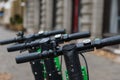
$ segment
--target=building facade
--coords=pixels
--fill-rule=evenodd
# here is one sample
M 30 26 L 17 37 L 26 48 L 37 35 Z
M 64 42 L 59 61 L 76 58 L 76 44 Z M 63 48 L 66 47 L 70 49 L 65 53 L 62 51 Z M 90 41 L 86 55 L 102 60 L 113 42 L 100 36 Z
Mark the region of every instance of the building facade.
M 2 20 L 2 23 L 6 25 L 6 24 L 10 24 L 10 18 L 12 18 L 16 15 L 18 15 L 22 17 L 23 17 L 24 5 L 22 5 L 22 2 L 25 0 L 4 0 L 4 5 L 3 6 L 4 12 L 3 10 L 4 15 L 3 13 L 3 18 L 4 19 L 0 20 L 0 23 Z
M 120 1 L 118 0 L 78 0 L 82 3 L 80 3 L 81 6 L 80 11 L 81 15 L 79 17 L 79 27 L 78 25 L 79 31 L 89 31 L 93 34 L 92 35 L 93 38 L 98 37 L 105 37 L 115 35 L 120 33 L 119 20 L 119 5 Z M 75 1 L 73 0 L 37 0 L 27 0 L 26 7 L 25 20 L 26 28 L 34 28 L 38 30 L 38 29 L 42 30 L 46 30 L 59 29 L 63 28 L 67 29 L 67 32 L 70 33 L 72 29 L 71 22 L 72 24 L 72 10 L 73 6 L 72 1 Z M 29 9 L 31 9 L 30 11 L 29 13 Z
M 25 14 L 24 21 L 25 19 L 24 24 L 28 31 L 34 30 L 35 32 L 37 28 L 37 32 L 39 30 L 46 30 L 59 29 L 64 28 L 68 30 L 66 31 L 70 33 L 71 27 L 71 23 L 72 19 L 71 19 L 72 14 L 71 10 L 72 12 L 71 4 L 72 6 L 72 2 L 71 1 L 73 0 L 27 0 L 26 3 L 25 13 L 24 16 Z

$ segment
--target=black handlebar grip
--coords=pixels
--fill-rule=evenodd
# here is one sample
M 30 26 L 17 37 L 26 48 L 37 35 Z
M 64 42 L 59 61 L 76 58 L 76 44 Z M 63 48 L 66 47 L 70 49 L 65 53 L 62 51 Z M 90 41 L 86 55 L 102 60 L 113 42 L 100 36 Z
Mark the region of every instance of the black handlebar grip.
M 113 45 L 120 44 L 120 36 L 115 36 L 107 38 L 101 40 L 101 45 L 100 43 L 101 47 Z
M 32 53 L 28 54 L 20 55 L 15 58 L 16 62 L 17 64 L 18 62 L 18 64 L 27 62 L 32 61 L 38 59 L 40 59 L 40 53 Z
M 15 58 L 17 63 L 20 64 L 18 63 L 23 63 L 36 60 L 39 59 L 43 59 L 56 57 L 63 54 L 61 50 L 61 49 L 57 51 L 57 54 L 54 54 L 54 51 L 43 51 L 42 53 L 36 52 L 27 54 L 23 54 L 18 56 Z
M 33 45 L 35 47 L 39 45 L 39 42 L 35 41 L 36 42 L 28 43 L 24 43 L 11 46 L 7 48 L 8 52 L 19 51 L 17 50 L 22 50 L 30 48 L 32 48 Z
M 77 33 L 71 34 L 69 36 L 69 40 L 72 40 L 82 38 L 90 37 L 90 32 L 81 32 Z
M 21 50 L 25 49 L 26 48 L 26 44 L 24 43 L 22 44 L 18 44 L 8 47 L 7 46 L 7 51 L 10 52 Z
M 15 38 L 13 39 L 8 40 L 0 41 L 0 45 L 3 45 L 12 43 L 16 42 L 16 39 Z
M 65 33 L 65 29 L 61 30 L 57 30 L 49 32 L 47 33 L 50 35 L 60 34 L 64 34 Z

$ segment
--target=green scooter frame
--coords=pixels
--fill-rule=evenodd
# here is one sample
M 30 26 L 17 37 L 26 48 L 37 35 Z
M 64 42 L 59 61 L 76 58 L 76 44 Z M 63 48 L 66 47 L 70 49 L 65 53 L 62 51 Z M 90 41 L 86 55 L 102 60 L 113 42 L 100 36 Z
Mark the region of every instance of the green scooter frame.
M 81 67 L 83 78 L 83 80 L 88 80 L 88 78 L 87 71 L 85 66 L 83 66 Z M 69 80 L 68 73 L 69 72 L 65 71 L 66 75 L 66 80 Z
M 58 71 L 61 71 L 61 65 L 59 59 L 59 57 L 55 57 L 54 60 L 56 67 Z M 89 80 L 88 79 L 87 71 L 85 66 L 83 66 L 81 67 L 82 71 L 83 79 L 85 80 Z M 46 73 L 45 64 L 44 67 L 44 80 L 46 80 Z M 67 80 L 69 80 L 67 71 L 65 71 L 66 79 Z M 37 52 L 41 52 L 41 49 L 38 49 Z M 44 62 L 44 61 L 43 60 L 43 62 Z M 64 79 L 63 78 L 63 80 L 64 80 Z
M 57 70 L 61 72 L 61 65 L 58 57 L 57 57 L 55 58 L 54 59 L 55 65 L 57 69 Z M 46 80 L 47 75 L 46 74 L 46 69 L 44 63 L 44 61 L 42 60 L 44 68 L 44 80 Z M 37 52 L 41 53 L 42 50 L 40 48 L 36 50 L 38 51 Z M 63 80 L 63 79 L 62 78 L 62 80 Z

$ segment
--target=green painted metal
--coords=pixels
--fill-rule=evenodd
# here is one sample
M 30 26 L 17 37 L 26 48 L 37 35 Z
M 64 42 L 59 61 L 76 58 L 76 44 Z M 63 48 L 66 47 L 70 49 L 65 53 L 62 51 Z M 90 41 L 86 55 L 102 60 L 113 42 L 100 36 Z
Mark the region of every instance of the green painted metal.
M 83 80 L 88 80 L 88 78 L 87 71 L 85 66 L 83 66 L 81 67 L 83 78 Z M 65 71 L 66 76 L 66 80 L 69 80 L 68 71 Z
M 82 71 L 83 79 L 85 80 L 89 80 L 88 79 L 87 71 L 85 66 L 83 66 L 81 67 Z
M 87 71 L 85 66 L 83 66 L 81 67 L 83 78 L 83 80 L 88 80 L 88 78 Z M 56 67 L 58 71 L 61 71 L 61 64 L 59 60 L 59 57 L 55 57 L 54 60 Z M 42 66 L 44 66 L 44 80 L 46 80 L 46 72 L 45 65 Z M 65 71 L 66 79 L 67 80 L 69 80 L 68 73 L 69 72 Z M 37 52 L 42 53 L 40 52 L 42 51 L 40 47 L 38 50 L 37 48 Z M 42 59 L 43 65 L 44 63 L 44 61 Z M 63 80 L 64 80 L 64 79 L 63 78 Z
M 58 71 L 61 71 L 61 65 L 59 59 L 59 57 L 55 57 L 54 60 L 56 67 Z
M 37 49 L 38 54 L 39 53 L 43 52 L 42 51 L 41 48 Z
M 47 75 L 46 74 L 46 69 L 44 64 L 44 60 L 41 61 L 43 64 L 44 69 L 43 67 L 44 71 L 44 80 L 46 80 Z M 40 49 L 39 47 L 37 50 L 38 53 L 41 53 L 42 51 L 41 47 Z
M 65 71 L 66 79 L 67 80 L 69 80 L 68 73 L 68 71 Z
M 56 67 L 58 71 L 61 71 L 61 63 L 60 65 L 59 57 L 55 57 L 54 60 Z M 46 74 L 45 64 L 44 66 L 43 64 L 44 68 L 44 79 L 46 80 L 47 75 Z M 42 53 L 40 52 L 42 51 L 40 47 L 38 50 L 37 48 L 37 52 L 40 53 Z M 42 61 L 44 65 L 44 61 L 42 59 Z

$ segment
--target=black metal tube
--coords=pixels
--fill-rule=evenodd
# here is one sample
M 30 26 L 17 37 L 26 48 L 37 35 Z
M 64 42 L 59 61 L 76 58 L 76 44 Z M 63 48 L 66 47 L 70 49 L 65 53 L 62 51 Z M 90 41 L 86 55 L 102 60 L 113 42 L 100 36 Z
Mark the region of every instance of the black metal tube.
M 79 33 L 70 34 L 69 36 L 69 40 L 73 40 L 77 39 L 82 38 L 90 37 L 90 32 L 77 32 Z
M 40 45 L 39 41 L 33 41 L 35 42 L 27 43 L 19 44 L 11 46 L 7 48 L 8 52 L 11 52 L 20 50 L 27 49 L 38 46 Z
M 34 47 L 36 47 L 43 43 L 47 43 L 45 42 L 50 40 L 51 42 L 51 38 L 43 38 L 45 39 L 41 39 L 41 41 L 36 41 L 29 43 L 25 44 L 25 43 L 12 46 L 11 46 L 7 48 L 8 52 L 10 52 L 20 50 L 29 48 Z M 58 39 L 54 38 L 56 39 L 54 39 L 56 43 L 62 43 L 66 41 L 69 41 L 81 38 L 89 37 L 90 36 L 90 32 L 81 32 L 83 33 L 79 32 L 81 33 L 77 33 L 66 35 L 62 35 L 62 37 Z
M 83 80 L 83 75 L 82 74 L 81 67 L 78 54 L 78 51 L 74 50 L 76 49 L 76 45 L 74 44 L 70 44 L 63 47 L 63 53 L 65 61 L 65 62 L 67 69 L 69 77 L 70 80 Z
M 61 30 L 58 30 L 47 32 L 41 34 L 37 34 L 29 35 L 21 37 L 13 38 L 14 39 L 0 41 L 0 45 L 8 44 L 18 42 L 23 42 L 30 39 L 33 40 L 39 39 L 47 37 L 58 34 L 64 34 L 65 33 L 65 29 Z
M 0 45 L 3 45 L 12 43 L 16 42 L 16 38 L 12 39 L 0 41 Z
M 107 38 L 101 40 L 101 44 L 100 44 L 102 47 L 107 46 L 113 45 L 120 44 L 120 36 L 115 36 Z
M 30 61 L 30 63 L 33 75 L 34 75 L 35 80 L 44 80 L 44 65 L 42 60 L 33 60 L 35 61 Z M 29 50 L 29 54 L 31 54 L 37 51 L 35 50 L 37 49 L 31 49 L 33 50 Z
M 42 54 L 35 52 L 37 53 L 24 54 L 24 56 L 22 55 L 20 55 L 15 58 L 16 59 L 16 63 L 19 63 L 17 64 L 22 63 L 23 63 L 36 60 L 39 59 L 40 59 L 41 55 Z

